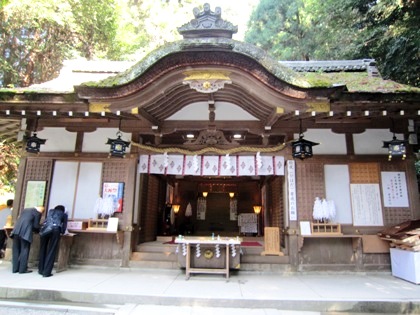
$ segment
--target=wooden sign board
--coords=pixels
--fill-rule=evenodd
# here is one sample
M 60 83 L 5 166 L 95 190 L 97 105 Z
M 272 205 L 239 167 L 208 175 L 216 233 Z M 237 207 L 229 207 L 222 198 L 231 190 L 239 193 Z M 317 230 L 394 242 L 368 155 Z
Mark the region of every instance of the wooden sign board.
M 280 229 L 277 227 L 265 227 L 264 230 L 264 251 L 260 254 L 265 256 L 267 255 L 271 255 L 284 256 L 284 255 L 280 250 Z

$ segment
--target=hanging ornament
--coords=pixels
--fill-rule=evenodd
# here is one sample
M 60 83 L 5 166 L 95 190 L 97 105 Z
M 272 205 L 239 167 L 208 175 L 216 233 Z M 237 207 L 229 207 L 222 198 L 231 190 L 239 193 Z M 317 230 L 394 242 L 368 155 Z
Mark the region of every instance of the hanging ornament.
M 236 255 L 236 249 L 234 244 L 231 244 L 231 253 L 232 257 L 235 257 Z
M 196 256 L 198 259 L 201 255 L 201 251 L 200 244 L 197 244 L 196 247 Z
M 164 152 L 163 157 L 163 164 L 165 168 L 168 167 L 169 163 L 169 160 L 167 152 Z
M 262 164 L 262 159 L 260 153 L 261 152 L 257 152 L 256 156 L 256 160 L 257 168 L 259 169 L 261 168 L 263 163 Z
M 220 252 L 220 248 L 219 244 L 216 244 L 215 246 L 216 258 L 219 258 L 221 256 Z
M 199 168 L 198 157 L 197 155 L 194 155 L 193 160 L 193 169 L 196 173 L 197 172 Z
M 226 154 L 225 157 L 226 169 L 230 169 L 231 165 L 231 163 L 230 159 L 229 154 Z

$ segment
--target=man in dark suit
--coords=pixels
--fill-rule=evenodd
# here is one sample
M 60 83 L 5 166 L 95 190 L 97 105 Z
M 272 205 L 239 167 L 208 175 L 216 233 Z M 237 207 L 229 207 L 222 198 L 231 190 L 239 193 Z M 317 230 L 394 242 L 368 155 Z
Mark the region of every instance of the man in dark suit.
M 50 226 L 51 228 L 50 232 L 44 234 L 40 232 L 40 249 L 39 256 L 38 273 L 44 277 L 48 277 L 52 276 L 52 270 L 54 265 L 55 257 L 57 253 L 60 239 L 61 235 L 66 232 L 67 226 L 68 217 L 65 211 L 65 207 L 62 205 L 57 205 L 54 209 L 50 209 L 47 214 L 47 218 L 43 224 L 45 227 Z
M 16 222 L 10 236 L 13 240 L 12 259 L 12 269 L 13 273 L 28 273 L 33 271 L 28 269 L 28 261 L 30 248 L 33 238 L 33 232 L 39 232 L 40 226 L 40 221 L 43 210 L 44 212 L 44 207 L 41 206 L 33 208 L 27 208 L 23 210 Z

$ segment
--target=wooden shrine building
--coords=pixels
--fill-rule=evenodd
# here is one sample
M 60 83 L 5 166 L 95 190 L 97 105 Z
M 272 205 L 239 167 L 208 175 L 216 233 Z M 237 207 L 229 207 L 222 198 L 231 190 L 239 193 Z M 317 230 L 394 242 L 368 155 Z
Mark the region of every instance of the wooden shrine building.
M 276 227 L 280 233 L 279 249 L 283 256 L 256 259 L 248 268 L 255 269 L 264 264 L 289 270 L 377 270 L 390 268 L 389 250 L 376 235 L 385 227 L 420 218 L 418 185 L 414 166 L 420 113 L 420 90 L 382 79 L 373 60 L 279 62 L 257 47 L 231 38 L 238 28 L 222 19 L 220 7 L 213 12 L 206 3 L 203 11 L 194 10 L 194 19 L 177 29 L 184 39 L 161 46 L 137 63 L 102 61 L 83 61 L 67 62 L 58 78 L 29 88 L 0 90 L 0 118 L 4 124 L 17 126 L 16 136 L 26 151 L 21 160 L 15 199 L 15 217 L 25 207 L 42 204 L 49 209 L 60 203 L 66 207 L 75 235 L 70 254 L 70 263 L 94 263 L 127 267 L 142 259 L 138 248 L 163 236 L 183 235 L 264 238 L 266 228 Z M 119 218 L 113 230 L 103 226 L 112 224 L 99 220 L 108 217 Z

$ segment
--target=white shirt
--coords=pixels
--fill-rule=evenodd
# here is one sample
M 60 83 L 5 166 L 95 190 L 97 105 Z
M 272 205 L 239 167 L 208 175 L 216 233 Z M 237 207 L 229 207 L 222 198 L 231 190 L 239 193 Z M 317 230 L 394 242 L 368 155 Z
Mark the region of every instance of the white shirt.
M 0 230 L 3 230 L 5 225 L 6 225 L 7 221 L 7 217 L 12 214 L 12 209 L 7 207 L 1 210 L 0 211 Z

